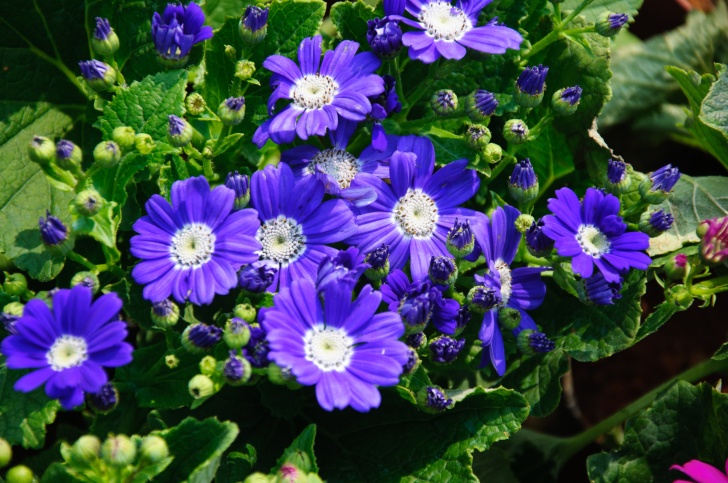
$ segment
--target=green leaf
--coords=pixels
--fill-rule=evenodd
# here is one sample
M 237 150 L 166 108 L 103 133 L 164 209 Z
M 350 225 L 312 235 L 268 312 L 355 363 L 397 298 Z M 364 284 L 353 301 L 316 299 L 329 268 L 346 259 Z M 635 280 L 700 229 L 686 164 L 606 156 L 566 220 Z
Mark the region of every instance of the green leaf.
M 110 248 L 116 249 L 116 229 L 118 224 L 113 218 L 113 213 L 116 203 L 107 203 L 101 210 L 92 217 L 77 216 L 72 225 L 74 233 L 88 235 Z
M 225 137 L 220 144 L 215 146 L 213 153 L 214 156 L 218 156 L 224 153 L 229 149 L 234 146 L 240 141 L 244 134 L 240 133 L 234 133 Z
M 573 157 L 567 143 L 566 136 L 557 131 L 550 125 L 535 139 L 527 143 L 526 147 L 528 151 L 528 155 L 533 165 L 539 180 L 539 192 L 541 195 L 545 194 L 551 185 L 557 180 L 572 173 L 575 169 Z
M 238 483 L 242 475 L 246 475 L 250 474 L 257 460 L 257 453 L 253 445 L 247 444 L 245 449 L 246 453 L 236 451 L 232 451 L 226 454 L 215 476 L 216 480 L 222 483 Z
M 239 19 L 235 18 L 228 18 L 220 29 L 216 31 L 212 39 L 205 43 L 205 82 L 203 88 L 203 93 L 205 100 L 212 111 L 216 112 L 220 104 L 229 97 L 238 95 L 233 89 L 234 83 L 239 82 L 234 76 L 236 62 L 230 59 L 225 53 L 225 46 L 229 45 L 235 48 L 238 53 L 242 53 L 244 46 L 238 27 Z M 262 68 L 259 64 L 255 68 Z
M 629 347 L 633 344 L 638 331 L 641 312 L 640 301 L 646 290 L 646 279 L 644 271 L 633 270 L 625 277 L 621 297 L 612 305 L 598 307 L 584 304 L 573 297 L 555 289 L 549 290 L 549 295 L 542 307 L 532 313 L 535 321 L 544 325 L 544 332 L 555 339 L 556 345 L 562 344 L 565 351 L 577 360 L 584 362 L 604 358 Z
M 285 56 L 292 59 L 296 57 L 298 48 L 303 39 L 317 34 L 322 23 L 326 7 L 325 1 L 317 0 L 274 0 L 269 4 L 268 31 L 265 39 L 262 43 L 262 48 L 255 49 L 254 58 L 257 66 L 262 65 L 262 61 L 270 55 L 277 54 Z
M 728 434 L 725 430 L 728 420 L 728 395 L 721 394 L 706 383 L 695 386 L 680 380 L 661 393 L 650 408 L 627 421 L 624 434 L 624 441 L 619 450 L 609 453 L 604 452 L 588 457 L 587 465 L 590 480 L 596 482 L 639 481 L 671 481 L 684 475 L 679 472 L 670 470 L 670 466 L 696 459 L 723 469 L 728 451 Z
M 34 135 L 41 135 L 57 139 L 70 129 L 72 122 L 70 117 L 45 103 L 23 106 L 19 103 L 0 103 L 0 157 L 3 161 L 0 165 L 0 227 L 0 249 L 19 268 L 28 272 L 31 277 L 44 281 L 52 280 L 62 270 L 65 257 L 58 251 L 51 251 L 43 245 L 38 227 L 38 220 L 48 210 L 68 225 L 72 220 L 67 208 L 73 193 L 56 189 L 51 186 L 39 166 L 31 162 L 27 153 L 27 147 Z
M 337 2 L 332 6 L 330 16 L 341 38 L 358 42 L 362 46 L 367 46 L 368 42 L 366 37 L 367 29 L 367 21 L 379 17 L 383 17 L 383 12 L 377 10 L 366 4 L 361 0 L 354 2 Z
M 426 131 L 423 131 L 419 134 L 425 134 L 429 137 L 433 144 L 435 149 L 436 160 L 439 165 L 445 165 L 453 161 L 461 159 L 467 159 L 471 165 L 478 154 L 465 141 L 462 136 L 459 136 L 441 128 L 430 125 Z
M 712 357 L 712 359 L 717 360 L 723 360 L 728 359 L 728 342 L 726 342 L 720 347 Z
M 188 405 L 193 401 L 188 389 L 188 381 L 199 372 L 198 364 L 200 358 L 192 356 L 186 351 L 180 349 L 174 353 L 179 360 L 179 364 L 172 370 L 165 363 L 166 346 L 163 342 L 153 346 L 137 349 L 134 353 L 134 359 L 132 363 L 116 370 L 116 380 L 119 391 L 134 395 L 139 407 L 152 407 L 160 409 L 175 408 Z
M 119 90 L 111 102 L 107 103 L 104 108 L 103 114 L 94 125 L 102 131 L 105 140 L 111 139 L 111 135 L 114 128 L 122 126 L 131 127 L 137 133 L 147 133 L 159 144 L 166 146 L 166 137 L 169 115 L 183 116 L 184 111 L 183 104 L 187 79 L 187 73 L 184 69 L 156 74 L 132 83 L 128 88 Z
M 728 114 L 725 108 L 728 103 L 728 70 L 726 64 L 717 64 L 718 77 L 711 87 L 701 106 L 700 118 L 703 123 L 722 133 L 724 137 L 728 138 Z
M 155 482 L 166 482 L 175 483 L 183 481 L 193 483 L 206 483 L 212 481 L 224 451 L 232 444 L 239 432 L 237 425 L 230 422 L 220 422 L 214 418 L 209 418 L 201 421 L 188 417 L 177 426 L 159 433 L 167 442 L 171 456 L 174 456 L 174 464 L 170 465 L 166 470 L 155 478 Z
M 297 437 L 278 460 L 276 466 L 270 473 L 277 473 L 283 464 L 287 463 L 292 464 L 302 471 L 308 473 L 313 472 L 315 473 L 319 471 L 314 453 L 314 443 L 316 435 L 316 424 L 311 424 L 305 428 L 301 434 Z
M 643 0 L 593 0 L 580 14 L 586 18 L 589 23 L 594 23 L 597 17 L 604 12 L 610 12 L 625 13 L 629 15 L 631 21 L 636 16 L 640 7 L 642 6 Z M 574 10 L 583 0 L 565 0 L 562 5 L 562 11 Z
M 635 343 L 641 340 L 655 332 L 663 325 L 676 313 L 681 309 L 674 304 L 666 301 L 658 305 L 653 312 L 649 315 L 645 321 L 640 327 L 636 338 Z
M 13 387 L 17 380 L 28 371 L 8 370 L 5 364 L 4 358 L 0 358 L 2 363 L 0 365 L 0 435 L 12 445 L 20 444 L 25 448 L 39 449 L 44 446 L 46 425 L 53 423 L 60 406 L 56 400 L 50 400 L 41 388 L 29 393 L 16 392 Z
M 559 404 L 561 393 L 561 378 L 569 369 L 569 359 L 562 349 L 558 348 L 544 355 L 536 355 L 529 357 L 523 356 L 509 363 L 507 375 L 499 382 L 505 387 L 512 388 L 523 394 L 531 407 L 531 415 L 537 417 L 544 417 L 554 411 Z
M 720 2 L 712 13 L 706 14 L 696 9 L 689 13 L 685 24 L 665 34 L 651 38 L 643 43 L 634 43 L 615 50 L 612 60 L 613 78 L 612 82 L 613 98 L 605 107 L 599 119 L 600 126 L 608 126 L 634 118 L 637 114 L 656 108 L 680 89 L 678 84 L 665 70 L 665 66 L 676 65 L 683 69 L 705 71 L 711 66 L 716 52 L 725 41 L 728 31 L 728 13 L 724 2 Z
M 249 0 L 207 0 L 201 5 L 206 17 L 206 25 L 209 25 L 216 29 L 222 26 L 226 19 L 226 17 L 234 16 L 241 17 L 244 10 L 247 5 L 256 3 Z
M 715 176 L 694 178 L 683 174 L 676 185 L 672 194 L 665 202 L 658 207 L 673 215 L 674 222 L 670 230 L 650 240 L 650 246 L 648 253 L 652 256 L 672 252 L 687 244 L 701 241 L 695 232 L 697 227 L 703 220 L 715 217 L 720 217 L 728 215 L 728 178 Z

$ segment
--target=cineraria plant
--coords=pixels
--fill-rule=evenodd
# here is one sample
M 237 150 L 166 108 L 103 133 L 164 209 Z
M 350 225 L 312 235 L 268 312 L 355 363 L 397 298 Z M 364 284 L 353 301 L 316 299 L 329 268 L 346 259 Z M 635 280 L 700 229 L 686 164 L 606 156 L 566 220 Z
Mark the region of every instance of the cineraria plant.
M 726 481 L 728 399 L 710 377 L 728 371 L 728 348 L 708 330 L 718 295 L 728 287 L 728 126 L 726 122 L 728 10 L 723 0 L 689 14 L 684 26 L 645 41 L 628 32 L 644 0 L 374 0 L 345 2 L 314 0 L 141 2 L 60 0 L 53 2 L 6 2 L 0 13 L 0 182 L 0 269 L 0 465 L 3 481 L 165 482 L 352 481 L 558 481 L 567 462 L 593 481 Z M 635 354 L 665 324 L 689 326 L 716 354 L 667 380 L 657 380 L 636 400 L 615 400 L 613 416 L 580 417 L 578 369 L 592 379 L 597 361 L 623 351 Z M 533 431 L 532 419 L 564 413 L 582 432 Z M 572 458 L 596 441 L 601 450 L 585 461 Z M 599 383 L 629 376 L 600 372 Z M 671 358 L 685 350 L 676 341 Z

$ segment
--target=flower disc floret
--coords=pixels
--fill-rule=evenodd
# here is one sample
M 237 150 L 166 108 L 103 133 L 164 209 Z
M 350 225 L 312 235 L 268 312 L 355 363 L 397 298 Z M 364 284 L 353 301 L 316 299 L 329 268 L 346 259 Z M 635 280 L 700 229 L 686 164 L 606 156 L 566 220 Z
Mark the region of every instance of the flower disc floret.
M 461 8 L 455 7 L 449 2 L 443 1 L 436 1 L 423 6 L 418 16 L 418 19 L 428 35 L 436 40 L 444 40 L 453 41 L 461 39 L 465 33 L 472 28 L 472 24 L 469 18 Z
M 260 257 L 267 259 L 284 266 L 296 261 L 305 250 L 306 237 L 302 234 L 302 226 L 293 219 L 288 219 L 281 215 L 276 218 L 263 223 L 256 233 L 256 237 L 262 246 Z
M 306 174 L 314 174 L 320 171 L 334 178 L 340 188 L 348 188 L 355 177 L 359 172 L 361 168 L 361 162 L 353 155 L 344 150 L 338 149 L 326 149 L 314 156 L 310 163 L 305 169 Z
M 393 210 L 393 216 L 401 231 L 406 236 L 425 238 L 429 238 L 433 233 L 438 221 L 438 210 L 437 206 L 432 198 L 420 190 L 409 190 L 397 203 Z

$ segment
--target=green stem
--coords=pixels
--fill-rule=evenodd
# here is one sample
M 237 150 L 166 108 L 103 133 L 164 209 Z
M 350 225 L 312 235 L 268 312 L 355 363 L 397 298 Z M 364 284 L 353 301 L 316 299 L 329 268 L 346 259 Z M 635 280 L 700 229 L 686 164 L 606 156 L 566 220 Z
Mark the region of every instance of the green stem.
M 557 25 L 561 23 L 562 17 L 561 12 L 561 8 L 560 3 L 556 3 L 552 5 L 554 6 L 554 12 L 557 24 Z
M 562 34 L 572 34 L 595 31 L 593 27 L 587 27 L 568 30 L 564 31 L 564 27 L 571 23 L 581 11 L 595 0 L 584 0 L 562 21 L 561 21 L 555 29 L 536 43 L 532 45 L 530 49 L 521 55 L 522 65 L 527 64 L 528 58 L 531 57 L 545 48 L 560 38 Z
M 70 251 L 67 255 L 68 258 L 82 265 L 89 270 L 95 272 L 97 271 L 97 266 L 86 258 L 80 255 L 73 251 Z
M 728 275 L 724 275 L 713 279 L 703 281 L 689 287 L 690 293 L 694 295 L 710 295 L 721 292 L 728 291 Z
M 435 80 L 435 74 L 440 64 L 440 59 L 431 64 L 428 70 L 427 76 L 427 80 L 421 83 L 415 90 L 407 101 L 407 106 L 405 110 L 405 118 L 407 117 L 410 111 L 419 100 L 430 88 L 432 81 Z
M 565 35 L 575 35 L 585 33 L 591 33 L 596 32 L 596 28 L 592 25 L 593 26 L 589 26 L 578 28 L 561 31 Z
M 528 138 L 531 140 L 537 138 L 538 136 L 547 126 L 554 118 L 555 116 L 553 111 L 549 110 L 549 111 L 529 132 Z
M 559 30 L 570 23 L 578 15 L 588 6 L 595 0 L 583 0 L 567 17 L 558 27 Z
M 531 46 L 532 47 L 521 55 L 522 62 L 520 63 L 523 65 L 527 64 L 528 59 L 548 46 L 552 43 L 559 39 L 561 32 L 558 28 L 551 32 L 544 37 L 540 40 Z

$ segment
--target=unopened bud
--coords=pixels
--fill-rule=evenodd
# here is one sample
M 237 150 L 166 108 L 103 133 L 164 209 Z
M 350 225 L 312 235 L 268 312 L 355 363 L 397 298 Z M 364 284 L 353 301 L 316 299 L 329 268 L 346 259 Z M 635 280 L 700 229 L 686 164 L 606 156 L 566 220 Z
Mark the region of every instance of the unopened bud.
M 499 163 L 502 159 L 503 155 L 502 148 L 498 144 L 490 143 L 485 146 L 485 148 L 481 152 L 482 157 L 490 164 L 494 165 Z
M 203 97 L 198 93 L 194 92 L 186 96 L 185 103 L 185 108 L 188 114 L 195 116 L 198 116 L 205 112 L 207 106 L 205 101 Z
M 112 132 L 112 140 L 120 147 L 122 151 L 126 151 L 130 150 L 135 147 L 135 131 L 131 127 L 125 126 L 120 126 L 115 128 Z
M 118 435 L 114 436 L 109 436 L 104 442 L 101 447 L 101 455 L 102 459 L 112 466 L 119 467 L 124 467 L 133 464 L 136 458 L 137 454 L 136 444 L 126 435 Z
M 524 121 L 517 119 L 511 119 L 504 124 L 503 135 L 507 142 L 513 144 L 520 144 L 528 141 L 529 133 L 529 129 Z
M 470 147 L 476 150 L 483 150 L 489 143 L 492 136 L 490 130 L 486 126 L 479 124 L 473 124 L 467 127 L 464 137 L 467 143 Z
M 255 72 L 255 63 L 247 60 L 237 61 L 235 68 L 235 72 L 234 76 L 240 80 L 245 81 L 251 78 Z
M 241 318 L 237 317 L 227 321 L 225 327 L 223 334 L 223 339 L 230 349 L 239 349 L 247 345 L 250 339 L 250 326 Z M 251 307 L 254 312 L 255 309 Z M 251 322 L 255 320 L 254 317 Z
M 148 154 L 152 152 L 155 147 L 156 143 L 150 135 L 145 133 L 140 133 L 135 135 L 134 142 L 135 147 L 137 151 L 141 154 Z
M 31 469 L 26 466 L 22 465 L 17 465 L 10 469 L 7 473 L 4 480 L 8 483 L 33 483 L 34 479 L 33 473 Z
M 104 204 L 104 201 L 100 194 L 93 188 L 89 188 L 80 192 L 80 193 L 76 195 L 73 201 L 73 206 L 79 215 L 86 217 L 92 217 L 98 213 L 102 208 Z
M 46 165 L 54 159 L 56 154 L 56 146 L 54 142 L 47 137 L 39 136 L 34 136 L 28 146 L 28 153 L 31 160 L 32 161 L 40 165 Z
M 24 294 L 27 290 L 27 280 L 25 276 L 21 273 L 17 273 L 9 274 L 5 271 L 5 279 L 3 283 L 3 288 L 4 292 L 11 296 L 20 296 Z
M 198 399 L 204 398 L 213 395 L 215 392 L 214 382 L 208 376 L 201 374 L 197 374 L 188 382 L 188 389 L 193 398 Z
M 12 448 L 8 442 L 4 438 L 0 438 L 0 469 L 8 465 L 12 458 Z
M 192 126 L 184 119 L 174 115 L 168 115 L 168 121 L 167 139 L 172 146 L 179 147 L 183 147 L 187 145 L 191 142 L 194 132 Z
M 521 319 L 521 315 L 519 310 L 507 307 L 499 310 L 498 313 L 498 320 L 500 325 L 506 330 L 513 330 L 519 326 Z
M 430 105 L 435 113 L 440 116 L 446 116 L 453 113 L 458 108 L 458 99 L 456 94 L 452 90 L 446 89 L 435 92 L 430 100 Z
M 72 171 L 76 170 L 81 166 L 83 155 L 81 149 L 71 141 L 65 140 L 59 140 L 56 145 L 56 161 L 59 167 L 65 170 Z
M 82 271 L 75 274 L 72 278 L 70 284 L 71 287 L 74 287 L 78 285 L 82 285 L 90 289 L 91 289 L 92 293 L 96 293 L 100 287 L 100 283 L 98 277 L 95 273 L 88 271 Z
M 151 310 L 151 319 L 155 326 L 161 329 L 165 330 L 177 324 L 179 319 L 180 311 L 179 307 L 175 303 L 168 299 L 162 301 L 153 303 Z
M 118 144 L 113 141 L 103 141 L 94 148 L 93 155 L 96 163 L 100 166 L 106 168 L 110 168 L 116 166 L 121 158 L 121 149 Z
M 140 447 L 140 457 L 141 461 L 151 464 L 157 463 L 163 460 L 169 456 L 169 451 L 168 446 L 164 438 L 156 435 L 148 435 L 143 438 Z
M 72 462 L 80 465 L 85 466 L 96 461 L 100 457 L 101 442 L 98 437 L 91 435 L 85 435 L 76 440 L 71 449 L 70 457 Z

